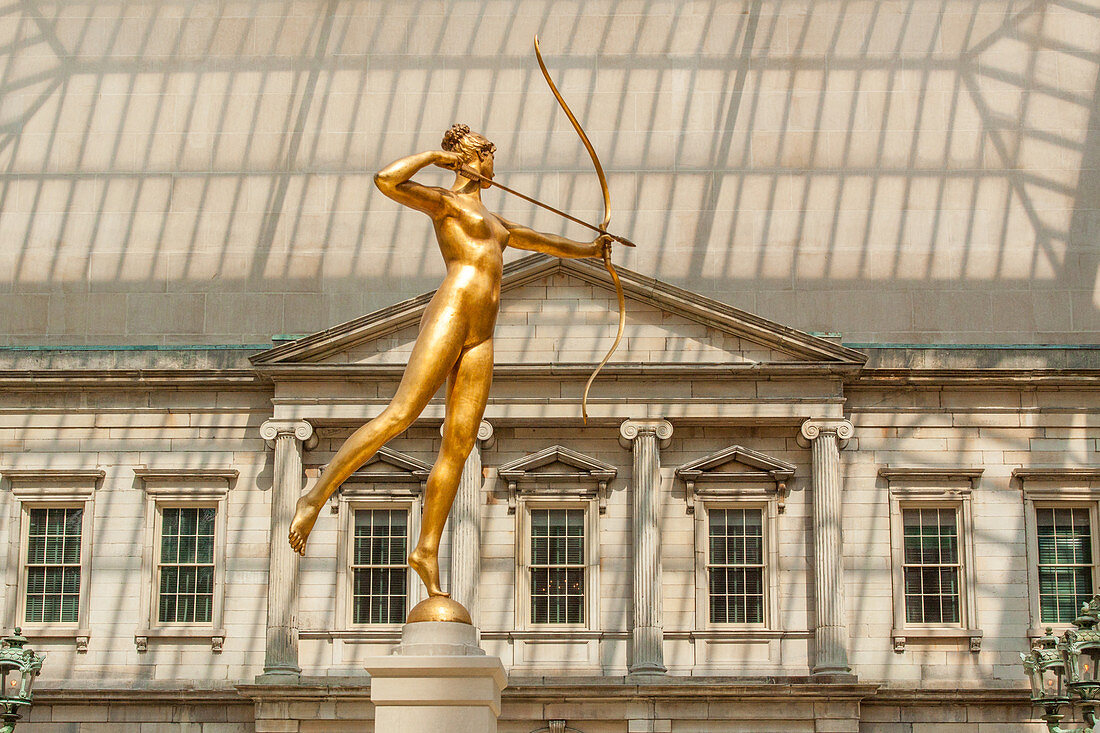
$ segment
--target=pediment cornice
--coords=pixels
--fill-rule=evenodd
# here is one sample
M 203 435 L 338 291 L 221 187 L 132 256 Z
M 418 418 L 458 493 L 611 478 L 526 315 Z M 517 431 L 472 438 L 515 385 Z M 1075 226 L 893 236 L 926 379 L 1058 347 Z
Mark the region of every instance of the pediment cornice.
M 601 513 L 605 508 L 608 483 L 617 475 L 617 468 L 598 459 L 559 445 L 554 445 L 500 466 L 496 473 L 507 483 L 510 513 L 515 511 L 517 494 L 537 494 L 557 496 L 574 496 L 582 498 L 598 497 Z M 545 470 L 552 466 L 554 470 Z
M 688 513 L 694 513 L 695 501 L 699 498 L 731 498 L 773 493 L 777 496 L 781 512 L 789 490 L 789 482 L 796 470 L 796 465 L 737 444 L 679 466 L 675 475 L 685 483 Z
M 626 269 L 618 269 L 623 289 L 628 298 L 784 354 L 801 362 L 848 371 L 859 369 L 867 359 L 864 354 L 833 342 L 777 323 L 715 300 Z M 433 295 L 433 291 L 254 355 L 250 360 L 258 371 L 274 374 L 292 366 L 316 365 L 323 360 L 361 344 L 390 335 L 401 329 L 418 323 Z M 613 292 L 614 284 L 600 261 L 581 259 L 564 260 L 541 254 L 535 254 L 509 263 L 504 267 L 501 289 L 502 295 L 538 279 L 561 273 Z M 349 369 L 356 365 L 338 366 L 324 364 L 328 371 Z

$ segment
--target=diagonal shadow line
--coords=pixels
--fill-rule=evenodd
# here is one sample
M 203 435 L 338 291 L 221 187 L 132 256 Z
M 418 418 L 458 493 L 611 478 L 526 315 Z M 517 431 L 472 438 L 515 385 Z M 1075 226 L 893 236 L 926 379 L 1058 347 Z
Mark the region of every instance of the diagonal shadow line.
M 44 39 L 61 61 L 72 56 L 72 52 L 62 44 L 56 33 L 56 22 L 51 22 L 46 19 L 33 0 L 22 0 L 23 9 L 38 27 Z
M 64 76 L 58 75 L 39 95 L 35 100 L 20 117 L 20 120 L 9 125 L 0 125 L 0 132 L 3 136 L 0 140 L 0 153 L 14 140 L 21 135 L 25 126 L 50 99 L 54 93 L 60 88 L 64 80 Z
M 1005 20 L 998 28 L 972 46 L 963 50 L 961 56 L 962 60 L 976 57 L 988 49 L 1000 39 L 1011 36 L 1005 35 L 1013 30 L 1013 26 L 1017 20 L 1027 15 L 1039 12 L 1047 3 L 1043 0 L 1038 0 L 1027 7 L 1014 12 L 1011 8 L 1005 9 Z
M 1059 262 L 1058 255 L 1048 234 L 1048 228 L 1042 221 L 1018 175 L 1016 170 L 1007 169 L 1014 157 L 1009 153 L 1008 147 L 993 123 L 993 114 L 986 103 L 977 82 L 973 68 L 962 68 L 959 73 L 980 117 L 983 121 L 984 133 L 996 150 L 1006 169 L 1005 179 L 1019 198 L 1022 206 L 1035 232 L 1037 242 L 1044 250 L 1052 264 Z
M 252 263 L 252 276 L 257 276 L 264 272 L 270 257 L 276 231 L 280 223 L 287 192 L 294 169 L 321 69 L 321 63 L 325 56 L 331 35 L 339 0 L 329 0 L 324 11 L 324 19 L 318 36 L 312 65 L 300 99 L 298 112 L 289 142 L 284 166 L 280 172 L 278 184 L 269 204 L 257 243 L 257 254 Z
M 749 70 L 751 57 L 761 12 L 762 0 L 755 0 L 748 14 L 741 41 L 737 73 L 733 81 L 733 86 L 729 93 L 729 101 L 726 112 L 724 129 L 715 157 L 719 161 L 728 161 Z M 709 176 L 701 202 L 701 213 L 696 238 L 697 242 L 709 242 L 715 225 L 716 210 L 724 176 L 716 169 Z M 694 248 L 688 272 L 704 273 L 704 248 Z

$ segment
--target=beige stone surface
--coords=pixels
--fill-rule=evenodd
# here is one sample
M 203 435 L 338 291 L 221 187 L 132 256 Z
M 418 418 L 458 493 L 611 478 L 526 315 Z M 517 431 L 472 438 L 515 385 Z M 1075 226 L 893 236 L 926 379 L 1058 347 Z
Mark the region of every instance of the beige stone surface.
M 842 332 L 853 342 L 1094 343 L 1100 338 L 1098 282 L 1100 215 L 1096 87 L 1100 60 L 1100 8 L 1095 1 L 1033 5 L 1010 0 L 929 2 L 809 0 L 559 4 L 546 0 L 396 3 L 361 0 L 332 4 L 215 1 L 82 4 L 42 0 L 1 12 L 0 217 L 0 336 L 6 344 L 265 343 L 273 334 L 313 332 L 435 286 L 443 270 L 428 221 L 377 194 L 369 176 L 397 156 L 438 145 L 441 132 L 458 119 L 482 130 L 497 143 L 500 180 L 584 217 L 598 219 L 601 202 L 588 159 L 536 72 L 529 42 L 539 32 L 550 68 L 588 130 L 608 171 L 614 202 L 613 228 L 642 245 L 616 257 L 630 267 L 807 330 Z M 583 231 L 493 191 L 485 200 L 508 218 L 580 237 Z M 426 171 L 422 180 L 442 184 L 444 175 Z

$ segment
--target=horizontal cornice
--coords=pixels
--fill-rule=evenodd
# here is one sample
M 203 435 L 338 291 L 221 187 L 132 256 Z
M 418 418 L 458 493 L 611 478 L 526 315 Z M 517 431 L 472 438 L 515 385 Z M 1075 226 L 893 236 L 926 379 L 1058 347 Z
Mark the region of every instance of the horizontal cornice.
M 682 379 L 769 379 L 842 378 L 846 390 L 897 388 L 928 388 L 951 387 L 1000 388 L 1068 387 L 1084 389 L 1100 389 L 1100 369 L 1029 369 L 1025 370 L 975 369 L 930 370 L 924 369 L 868 369 L 853 365 L 824 362 L 794 362 L 762 364 L 608 364 L 601 374 L 606 378 L 646 380 L 663 377 Z M 270 365 L 262 370 L 242 369 L 118 369 L 0 370 L 0 390 L 49 392 L 53 391 L 131 389 L 270 389 L 273 383 L 306 380 L 392 381 L 400 378 L 405 368 L 403 364 L 340 365 L 319 364 Z M 587 379 L 593 369 L 591 364 L 499 364 L 494 369 L 494 379 Z
M 547 701 L 568 697 L 572 701 L 615 699 L 638 699 L 704 703 L 713 699 L 751 702 L 848 699 L 861 701 L 863 705 L 938 706 L 954 704 L 1030 705 L 1030 690 L 1022 687 L 925 688 L 895 687 L 873 682 L 816 682 L 809 676 L 742 677 L 722 676 L 663 677 L 658 680 L 641 682 L 622 676 L 584 677 L 537 677 L 516 675 L 509 678 L 509 686 L 501 693 L 504 702 Z M 255 701 L 289 701 L 327 699 L 370 700 L 370 678 L 351 677 L 303 678 L 299 684 L 241 684 L 234 687 L 158 687 L 154 688 L 65 686 L 63 682 L 40 683 L 35 692 L 35 703 L 49 705 L 88 705 L 90 700 L 99 705 L 182 704 L 200 706 L 250 704 Z
M 887 369 L 865 368 L 845 380 L 846 388 L 933 387 L 958 386 L 984 388 L 1023 388 L 1043 386 L 1064 386 L 1086 388 L 1100 388 L 1100 368 L 1060 369 L 1005 369 L 989 368 L 947 369 L 893 368 Z

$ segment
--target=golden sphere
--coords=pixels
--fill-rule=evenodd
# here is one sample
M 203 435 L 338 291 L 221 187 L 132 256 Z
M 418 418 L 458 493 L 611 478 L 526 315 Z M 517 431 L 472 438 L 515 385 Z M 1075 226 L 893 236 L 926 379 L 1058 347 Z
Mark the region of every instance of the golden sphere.
M 409 613 L 405 623 L 428 622 L 450 622 L 472 624 L 471 616 L 465 607 L 448 596 L 432 596 L 418 604 Z

